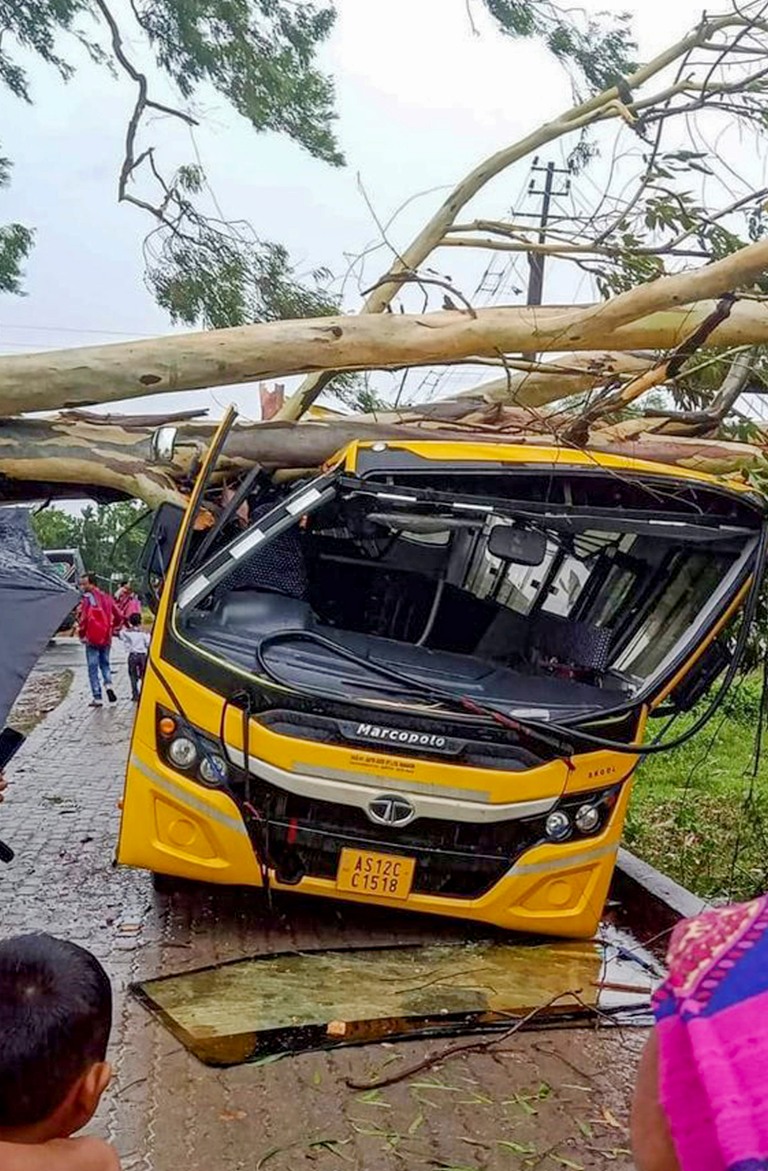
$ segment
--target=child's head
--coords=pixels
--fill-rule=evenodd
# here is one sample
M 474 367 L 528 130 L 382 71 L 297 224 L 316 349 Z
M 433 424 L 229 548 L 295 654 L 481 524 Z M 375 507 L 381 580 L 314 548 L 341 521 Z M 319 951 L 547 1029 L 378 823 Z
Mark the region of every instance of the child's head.
M 137 613 L 134 613 L 129 616 L 128 621 L 130 626 L 137 628 L 141 626 L 142 618 L 141 614 Z
M 111 1071 L 105 1060 L 112 1018 L 112 994 L 108 977 L 95 957 L 79 946 L 42 934 L 32 934 L 0 941 L 0 1138 L 40 1142 L 71 1135 L 89 1122 L 110 1079 Z

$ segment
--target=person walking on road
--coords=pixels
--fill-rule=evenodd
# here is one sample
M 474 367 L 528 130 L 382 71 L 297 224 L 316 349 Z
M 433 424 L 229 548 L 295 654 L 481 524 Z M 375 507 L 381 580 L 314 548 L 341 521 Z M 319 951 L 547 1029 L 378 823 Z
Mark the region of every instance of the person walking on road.
M 133 613 L 128 620 L 128 625 L 120 631 L 118 637 L 124 644 L 128 652 L 128 671 L 132 695 L 132 702 L 137 702 L 139 697 L 139 688 L 145 672 L 150 641 L 150 636 L 149 632 L 141 628 L 141 614 Z
M 141 601 L 128 580 L 124 580 L 120 584 L 114 599 L 120 618 L 120 627 L 126 629 L 135 624 L 130 621 L 135 614 L 141 617 L 142 611 Z
M 102 697 L 101 678 L 110 704 L 115 703 L 117 698 L 112 686 L 110 659 L 111 643 L 114 631 L 120 624 L 120 618 L 113 599 L 110 595 L 98 589 L 89 574 L 83 574 L 80 580 L 82 598 L 78 614 L 78 634 L 84 644 L 92 697 L 91 707 L 102 708 Z

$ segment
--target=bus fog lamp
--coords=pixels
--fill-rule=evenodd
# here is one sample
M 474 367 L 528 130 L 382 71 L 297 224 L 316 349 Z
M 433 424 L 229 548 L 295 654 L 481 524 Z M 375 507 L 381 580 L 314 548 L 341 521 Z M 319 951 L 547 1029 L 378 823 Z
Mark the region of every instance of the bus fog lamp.
M 203 781 L 211 785 L 217 785 L 227 780 L 227 768 L 225 760 L 219 755 L 215 754 L 211 754 L 205 756 L 201 762 L 200 767 L 200 775 Z
M 575 824 L 580 833 L 587 834 L 592 833 L 600 825 L 600 810 L 596 805 L 584 804 L 577 811 L 575 815 Z
M 187 737 L 179 736 L 171 742 L 168 748 L 168 756 L 172 763 L 181 769 L 189 769 L 194 765 L 197 759 L 197 750 L 192 740 Z
M 557 810 L 550 813 L 546 819 L 545 828 L 546 833 L 549 838 L 554 841 L 563 841 L 571 834 L 571 821 L 567 814 L 561 810 Z

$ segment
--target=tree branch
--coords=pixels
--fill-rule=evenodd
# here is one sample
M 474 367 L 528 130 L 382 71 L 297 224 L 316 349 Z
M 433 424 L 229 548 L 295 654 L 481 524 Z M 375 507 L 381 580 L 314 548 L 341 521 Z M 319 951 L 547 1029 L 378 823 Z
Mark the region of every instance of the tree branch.
M 603 397 L 574 421 L 565 433 L 565 438 L 572 442 L 585 441 L 592 425 L 597 419 L 613 414 L 628 406 L 648 390 L 678 376 L 683 364 L 708 339 L 715 329 L 729 317 L 736 297 L 729 293 L 722 297 L 715 308 L 684 342 L 660 363 L 631 381 L 618 391 Z
M 668 245 L 661 245 L 656 248 L 649 247 L 645 248 L 625 249 L 587 244 L 548 244 L 530 240 L 510 241 L 499 241 L 488 238 L 477 237 L 464 239 L 447 236 L 436 247 L 459 247 L 480 248 L 494 251 L 543 254 L 564 259 L 577 255 L 600 256 L 617 261 L 628 252 L 636 256 L 669 256 L 681 258 L 709 259 L 710 253 L 703 250 L 674 250 Z
M 625 299 L 622 312 L 611 313 L 611 304 L 565 308 L 502 308 L 478 310 L 476 318 L 451 310 L 418 316 L 400 315 L 319 318 L 302 321 L 286 321 L 98 347 L 0 356 L 0 415 L 83 406 L 151 395 L 269 379 L 314 370 L 396 369 L 452 363 L 478 354 L 498 358 L 498 353 L 592 351 L 599 347 L 618 352 L 647 349 L 671 350 L 692 333 L 715 308 L 709 301 L 687 306 L 674 303 L 695 296 L 696 287 L 716 266 L 693 273 L 663 278 L 632 292 L 635 307 L 646 307 L 648 314 L 635 316 L 633 305 Z M 758 344 L 768 342 L 768 303 L 742 301 L 710 337 L 712 345 Z M 535 391 L 535 374 L 515 393 L 518 403 L 545 403 L 568 393 L 561 376 L 549 377 L 541 399 Z M 675 296 L 665 296 L 665 287 L 674 281 Z M 659 291 L 656 303 L 647 296 L 650 289 Z
M 137 135 L 143 114 L 148 109 L 153 109 L 179 119 L 190 126 L 198 125 L 197 120 L 185 112 L 148 98 L 148 82 L 146 76 L 135 67 L 125 53 L 119 26 L 105 0 L 95 0 L 96 6 L 101 13 L 109 29 L 113 53 L 125 73 L 137 84 L 137 98 L 126 131 L 124 154 L 118 182 L 118 201 L 129 202 L 148 212 L 163 222 L 163 210 L 128 193 L 128 184 L 133 174 L 146 158 L 151 158 L 151 150 L 146 150 L 136 157 L 135 152 Z
M 544 124 L 522 139 L 485 160 L 458 184 L 441 206 L 367 297 L 361 310 L 363 314 L 380 313 L 389 305 L 399 289 L 397 278 L 402 272 L 415 273 L 443 239 L 460 212 L 489 181 L 513 164 L 563 136 L 599 121 L 618 118 L 632 122 L 637 113 L 663 100 L 664 91 L 648 99 L 638 98 L 628 107 L 624 100 L 627 94 L 636 92 L 675 62 L 686 59 L 692 50 L 708 43 L 715 36 L 733 26 L 742 27 L 746 21 L 735 13 L 714 19 L 704 18 L 692 32 L 616 85 L 562 113 L 552 121 Z M 329 372 L 305 379 L 297 391 L 287 399 L 280 413 L 282 419 L 299 419 L 331 378 Z

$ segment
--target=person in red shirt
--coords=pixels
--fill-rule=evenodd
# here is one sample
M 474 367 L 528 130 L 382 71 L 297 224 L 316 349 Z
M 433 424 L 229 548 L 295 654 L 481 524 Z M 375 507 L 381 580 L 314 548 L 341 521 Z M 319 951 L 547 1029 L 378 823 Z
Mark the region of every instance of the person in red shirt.
M 120 625 L 122 630 L 128 628 L 131 624 L 132 615 L 141 615 L 142 609 L 141 601 L 128 580 L 124 580 L 120 585 L 113 598 L 121 619 Z
M 102 678 L 109 703 L 115 703 L 117 698 L 112 686 L 110 655 L 112 637 L 121 624 L 121 618 L 111 595 L 98 589 L 89 574 L 83 574 L 80 579 L 80 587 L 82 598 L 78 612 L 78 634 L 85 647 L 87 667 L 92 694 L 91 707 L 98 708 L 102 707 Z

